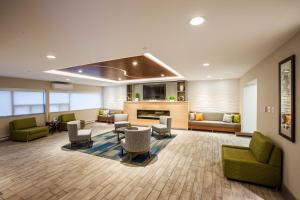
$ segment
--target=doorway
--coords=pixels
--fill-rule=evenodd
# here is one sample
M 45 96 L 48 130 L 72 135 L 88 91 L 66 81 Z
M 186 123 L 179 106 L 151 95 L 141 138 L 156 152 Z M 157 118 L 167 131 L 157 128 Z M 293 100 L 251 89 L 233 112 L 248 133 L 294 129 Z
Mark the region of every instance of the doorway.
M 242 123 L 242 132 L 248 133 L 252 133 L 257 130 L 257 81 L 256 79 L 246 84 L 243 89 L 243 104 Z

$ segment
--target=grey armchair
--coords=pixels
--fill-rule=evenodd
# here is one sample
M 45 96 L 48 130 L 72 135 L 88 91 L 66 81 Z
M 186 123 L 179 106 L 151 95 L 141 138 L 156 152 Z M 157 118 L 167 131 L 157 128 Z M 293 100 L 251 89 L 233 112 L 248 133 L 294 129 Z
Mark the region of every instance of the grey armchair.
M 160 116 L 160 122 L 161 123 L 152 125 L 152 135 L 155 132 L 159 134 L 159 136 L 164 136 L 168 134 L 169 134 L 170 137 L 171 135 L 171 126 L 172 118 L 168 116 Z
M 123 127 L 127 127 L 130 123 L 128 121 L 128 114 L 116 114 L 115 113 L 114 118 L 115 123 L 114 121 L 115 132 L 116 130 L 117 129 Z
M 126 130 L 125 133 L 125 138 L 121 140 L 121 152 L 123 156 L 123 149 L 128 153 L 130 161 L 133 157 L 134 156 L 139 154 L 148 153 L 148 157 L 150 158 L 151 140 L 151 131 L 150 127 L 145 128 L 146 127 L 141 128 L 137 129 L 139 130 Z
M 91 141 L 91 135 L 92 131 L 88 129 L 84 129 L 80 130 L 80 121 L 72 121 L 67 123 L 69 139 L 71 144 L 71 149 L 73 145 L 79 143 L 86 143 L 90 147 L 92 146 Z

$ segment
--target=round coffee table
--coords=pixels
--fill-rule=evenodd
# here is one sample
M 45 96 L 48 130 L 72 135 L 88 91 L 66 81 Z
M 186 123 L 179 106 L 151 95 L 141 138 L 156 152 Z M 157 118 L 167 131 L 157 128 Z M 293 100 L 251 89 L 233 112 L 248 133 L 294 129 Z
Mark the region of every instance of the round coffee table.
M 138 130 L 138 127 L 132 126 L 128 127 L 121 127 L 116 129 L 117 139 L 118 137 L 118 142 L 120 142 L 120 140 L 125 137 L 126 136 L 124 136 L 121 138 L 120 139 L 120 134 L 123 134 L 124 135 L 125 133 L 126 130 Z

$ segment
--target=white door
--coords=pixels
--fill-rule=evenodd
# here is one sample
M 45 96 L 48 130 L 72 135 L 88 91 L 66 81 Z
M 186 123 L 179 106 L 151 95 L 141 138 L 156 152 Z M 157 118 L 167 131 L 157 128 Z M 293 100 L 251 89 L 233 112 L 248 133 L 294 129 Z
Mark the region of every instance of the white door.
M 243 96 L 243 105 L 242 124 L 242 132 L 251 133 L 257 130 L 257 84 L 255 80 L 244 87 Z

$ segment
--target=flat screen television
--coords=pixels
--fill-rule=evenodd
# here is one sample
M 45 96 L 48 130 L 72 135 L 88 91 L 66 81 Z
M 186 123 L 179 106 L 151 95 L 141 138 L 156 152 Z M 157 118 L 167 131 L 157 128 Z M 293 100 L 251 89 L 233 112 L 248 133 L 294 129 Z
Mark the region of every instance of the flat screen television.
M 146 84 L 148 85 L 143 85 L 143 100 L 165 100 L 166 98 L 166 84 L 154 84 L 150 85 Z

